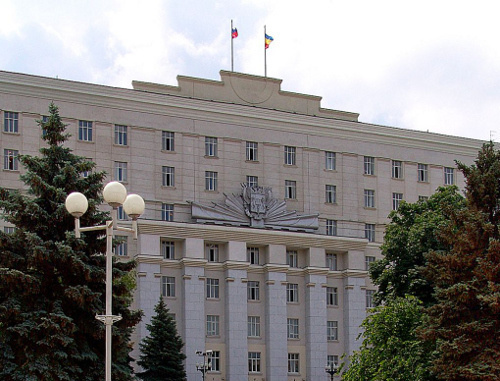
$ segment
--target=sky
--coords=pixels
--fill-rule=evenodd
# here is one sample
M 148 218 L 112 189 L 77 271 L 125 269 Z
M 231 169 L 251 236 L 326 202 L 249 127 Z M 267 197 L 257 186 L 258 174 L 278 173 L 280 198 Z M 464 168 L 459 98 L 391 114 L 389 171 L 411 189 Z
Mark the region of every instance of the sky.
M 0 25 L 0 70 L 129 88 L 133 79 L 177 86 L 177 75 L 220 80 L 220 70 L 231 70 L 231 19 L 240 36 L 233 40 L 235 72 L 264 76 L 264 28 L 274 39 L 266 53 L 267 77 L 282 79 L 281 90 L 321 96 L 321 107 L 359 113 L 361 122 L 500 142 L 500 23 L 498 17 L 500 6 L 495 0 L 456 1 L 440 0 L 231 0 L 2 0 L 2 21 Z

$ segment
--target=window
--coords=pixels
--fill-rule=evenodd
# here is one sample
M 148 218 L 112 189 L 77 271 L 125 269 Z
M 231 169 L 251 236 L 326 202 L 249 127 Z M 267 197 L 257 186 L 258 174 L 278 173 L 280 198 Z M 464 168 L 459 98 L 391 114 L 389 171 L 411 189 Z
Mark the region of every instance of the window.
M 420 202 L 424 202 L 428 201 L 428 198 L 430 197 L 426 196 L 419 195 L 418 197 L 418 201 Z
M 296 199 L 296 181 L 286 180 L 285 181 L 285 198 L 288 199 Z
M 258 144 L 257 142 L 253 142 L 247 141 L 246 144 L 246 160 L 249 161 L 257 161 L 258 159 Z
M 335 287 L 327 287 L 326 289 L 327 301 L 327 305 L 332 306 L 338 306 L 338 289 Z
M 333 236 L 337 236 L 337 221 L 335 220 L 327 219 L 326 222 L 326 235 Z
M 217 187 L 218 173 L 216 172 L 210 171 L 206 171 L 205 174 L 205 189 L 208 191 L 217 191 Z
M 126 220 L 128 219 L 128 215 L 125 212 L 122 205 L 117 208 L 117 219 L 120 220 Z
M 366 308 L 371 308 L 375 306 L 374 301 L 374 295 L 375 291 L 373 290 L 366 290 Z
M 327 368 L 334 368 L 338 367 L 339 362 L 339 358 L 338 355 L 328 355 L 327 358 Z
M 446 167 L 444 169 L 444 184 L 447 185 L 453 185 L 454 183 L 454 168 Z
M 398 179 L 402 179 L 403 177 L 403 168 L 402 163 L 401 161 L 393 160 L 392 163 L 392 178 Z
M 288 283 L 286 287 L 287 297 L 287 302 L 292 303 L 297 303 L 298 301 L 298 284 Z
M 257 373 L 261 372 L 261 353 L 259 352 L 248 352 L 248 372 L 251 373 Z
M 218 147 L 217 138 L 215 137 L 205 137 L 205 156 L 212 157 L 217 157 L 217 145 Z
M 166 131 L 162 131 L 162 150 L 165 151 L 174 151 L 174 132 Z
M 246 178 L 247 182 L 247 186 L 252 187 L 257 187 L 258 185 L 258 177 L 256 176 L 247 176 Z
M 115 245 L 115 255 L 120 256 L 127 256 L 128 254 L 128 246 L 127 237 L 125 236 L 116 236 L 116 238 L 121 242 Z
M 335 203 L 336 201 L 336 186 L 334 185 L 326 185 L 325 188 L 325 202 L 328 203 Z
M 172 187 L 175 186 L 175 169 L 174 167 L 166 166 L 162 166 L 162 186 L 168 187 Z
M 206 252 L 206 258 L 208 261 L 209 262 L 219 262 L 219 248 L 218 244 L 206 244 L 205 248 Z
M 4 132 L 13 133 L 18 133 L 18 128 L 19 114 L 16 112 L 11 112 L 5 111 L 4 114 Z
M 3 228 L 5 234 L 13 234 L 15 231 L 15 227 L 11 226 L 4 226 L 4 230 Z
M 338 340 L 338 321 L 327 321 L 327 340 L 330 341 L 334 341 Z
M 174 205 L 172 204 L 162 203 L 161 217 L 162 221 L 173 221 L 174 217 Z
M 248 337 L 260 337 L 260 316 L 248 316 Z
M 375 161 L 374 157 L 365 156 L 364 159 L 364 174 L 367 175 L 375 175 Z
M 365 256 L 365 269 L 368 271 L 370 267 L 371 264 L 375 262 L 375 257 L 373 256 Z
M 327 152 L 329 151 L 325 152 L 325 169 L 328 170 L 335 170 L 336 168 L 336 156 L 335 152 Z
M 19 153 L 18 150 L 6 149 L 4 149 L 4 170 L 17 171 L 18 169 L 18 157 Z
M 165 297 L 175 297 L 175 277 L 166 276 L 162 276 L 162 295 Z
M 374 197 L 375 191 L 373 190 L 369 190 L 365 189 L 364 192 L 364 206 L 367 208 L 375 208 L 375 195 Z
M 210 364 L 210 368 L 209 372 L 220 372 L 220 351 L 212 351 L 212 353 L 210 357 L 209 358 Z
M 121 182 L 126 182 L 127 180 L 127 162 L 114 162 L 114 170 L 115 180 Z
M 162 255 L 164 259 L 175 259 L 175 242 L 173 241 L 162 239 L 161 242 L 161 249 Z
M 248 281 L 247 286 L 247 299 L 250 300 L 258 301 L 260 298 L 259 282 L 257 281 Z
M 403 199 L 403 194 L 401 193 L 393 193 L 392 202 L 392 208 L 393 210 L 397 210 L 399 207 L 400 203 Z
M 375 224 L 365 224 L 365 239 L 366 239 L 370 242 L 375 242 Z
M 127 126 L 121 125 L 115 125 L 115 137 L 114 142 L 116 145 L 120 145 L 127 146 Z
M 206 336 L 219 336 L 219 316 L 217 315 L 207 315 L 206 326 Z
M 326 256 L 326 266 L 329 270 L 333 271 L 337 271 L 337 254 L 329 253 L 327 253 Z
M 78 139 L 81 141 L 86 141 L 90 142 L 93 141 L 93 136 L 92 138 L 93 130 L 93 126 L 91 121 L 86 121 L 80 120 L 79 122 Z
M 247 250 L 247 261 L 251 263 L 249 264 L 258 265 L 259 263 L 259 259 L 260 249 L 257 247 L 248 247 Z
M 288 318 L 287 321 L 287 335 L 288 339 L 298 339 L 299 337 L 299 319 L 293 318 Z
M 210 278 L 206 278 L 206 289 L 207 299 L 218 299 L 219 297 L 219 279 Z
M 41 120 L 42 124 L 40 125 L 42 132 L 42 137 L 45 137 L 47 132 L 45 128 L 49 121 L 49 117 L 45 115 L 43 115 Z
M 296 147 L 289 146 L 285 146 L 284 149 L 284 164 L 287 165 L 296 165 Z
M 287 259 L 287 265 L 289 265 L 291 267 L 297 268 L 298 266 L 298 252 L 295 250 L 288 250 L 286 251 Z
M 418 181 L 421 182 L 428 182 L 428 166 L 425 164 L 420 164 L 419 162 L 418 167 Z
M 299 354 L 297 353 L 288 353 L 288 373 L 299 373 Z

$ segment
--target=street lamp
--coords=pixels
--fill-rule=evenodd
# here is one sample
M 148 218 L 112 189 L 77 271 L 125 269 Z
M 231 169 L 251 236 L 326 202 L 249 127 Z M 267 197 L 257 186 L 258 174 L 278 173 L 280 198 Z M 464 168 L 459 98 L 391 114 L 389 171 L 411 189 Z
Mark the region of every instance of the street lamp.
M 196 355 L 203 356 L 203 363 L 196 362 L 196 369 L 202 373 L 202 381 L 206 380 L 205 379 L 205 375 L 208 370 L 211 370 L 211 358 L 210 358 L 213 352 L 212 350 L 206 350 L 205 352 L 201 351 L 196 351 Z
M 126 189 L 120 182 L 114 181 L 107 184 L 103 190 L 103 199 L 112 207 L 111 220 L 106 221 L 106 225 L 101 225 L 89 227 L 80 227 L 80 217 L 87 211 L 88 205 L 87 197 L 79 192 L 73 192 L 68 195 L 65 202 L 66 209 L 75 219 L 75 237 L 80 238 L 80 232 L 102 230 L 106 230 L 106 301 L 105 306 L 106 310 L 105 315 L 96 315 L 96 319 L 104 323 L 106 331 L 105 364 L 105 381 L 111 381 L 111 354 L 112 326 L 114 322 L 121 320 L 121 316 L 112 314 L 112 241 L 115 230 L 129 232 L 133 233 L 135 239 L 137 239 L 137 218 L 144 212 L 145 204 L 141 196 L 134 194 L 127 195 Z M 117 226 L 117 208 L 123 205 L 124 210 L 132 219 L 132 228 L 123 227 Z
M 337 372 L 338 370 L 338 366 L 336 363 L 332 362 L 330 362 L 325 368 L 325 372 L 329 374 L 330 376 L 331 381 L 333 381 L 334 376 Z

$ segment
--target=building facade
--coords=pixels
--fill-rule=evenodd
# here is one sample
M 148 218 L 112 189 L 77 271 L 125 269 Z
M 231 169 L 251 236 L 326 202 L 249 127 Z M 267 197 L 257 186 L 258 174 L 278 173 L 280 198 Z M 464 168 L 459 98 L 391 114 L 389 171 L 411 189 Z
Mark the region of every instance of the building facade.
M 134 357 L 138 357 L 137 343 L 149 333 L 145 330 L 160 296 L 164 296 L 185 344 L 187 380 L 199 380 L 196 363 L 202 360 L 195 352 L 211 350 L 211 367 L 206 380 L 223 381 L 255 380 L 262 381 L 318 380 L 326 376 L 325 366 L 358 348 L 359 327 L 371 306 L 374 289 L 366 268 L 379 257 L 387 216 L 403 200 L 414 202 L 430 196 L 438 186 L 457 184 L 462 189 L 465 181 L 455 168 L 455 159 L 471 164 L 483 142 L 477 140 L 394 128 L 358 122 L 358 114 L 321 108 L 320 97 L 282 91 L 281 80 L 223 71 L 219 81 L 178 76 L 178 87 L 134 81 L 132 90 L 0 71 L 0 104 L 2 125 L 0 148 L 4 157 L 0 186 L 11 188 L 22 188 L 17 154 L 36 155 L 44 143 L 36 120 L 43 118 L 52 100 L 57 106 L 71 136 L 67 144 L 77 154 L 96 161 L 97 169 L 107 171 L 109 180 L 122 181 L 130 192 L 141 194 L 146 202 L 146 211 L 139 221 L 139 240 L 128 239 L 115 248 L 115 255 L 138 259 L 137 288 L 133 307 L 144 310 L 145 317 L 136 329 Z M 126 225 L 127 217 L 120 209 L 117 213 Z M 2 222 L 5 232 L 13 228 Z

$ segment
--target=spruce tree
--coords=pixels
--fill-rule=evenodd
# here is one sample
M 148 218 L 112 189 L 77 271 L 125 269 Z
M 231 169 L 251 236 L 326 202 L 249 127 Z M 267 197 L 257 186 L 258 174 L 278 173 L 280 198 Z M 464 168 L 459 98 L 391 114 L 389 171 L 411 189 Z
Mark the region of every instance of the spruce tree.
M 74 221 L 64 207 L 65 197 L 74 190 L 85 194 L 89 202 L 88 212 L 81 217 L 82 226 L 101 224 L 109 217 L 99 210 L 104 172 L 94 171 L 95 163 L 75 155 L 63 143 L 69 138 L 56 106 L 52 103 L 49 107 L 49 118 L 45 121 L 37 121 L 42 130 L 45 143 L 38 156 L 20 155 L 18 159 L 25 171 L 20 177 L 25 184 L 24 190 L 12 190 L 0 188 L 0 207 L 2 218 L 16 226 L 13 234 L 0 233 L 0 380 L 82 380 L 87 381 L 102 380 L 104 376 L 104 325 L 95 319 L 95 315 L 104 313 L 105 275 L 105 257 L 99 253 L 105 253 L 105 240 L 100 232 L 89 232 L 76 239 L 73 232 Z M 114 270 L 113 312 L 124 317 L 113 329 L 113 380 L 132 380 L 129 353 L 129 341 L 132 327 L 140 320 L 140 313 L 128 309 L 131 302 L 131 285 L 126 280 L 135 265 L 131 263 L 116 263 Z M 87 178 L 81 175 L 89 172 Z
M 141 354 L 138 363 L 144 370 L 142 373 L 138 373 L 137 376 L 144 381 L 181 381 L 186 379 L 186 375 L 183 362 L 186 356 L 182 353 L 183 342 L 178 334 L 174 318 L 170 315 L 162 296 L 155 308 L 155 314 L 152 318 L 151 323 L 146 325 L 150 334 L 140 343 Z

